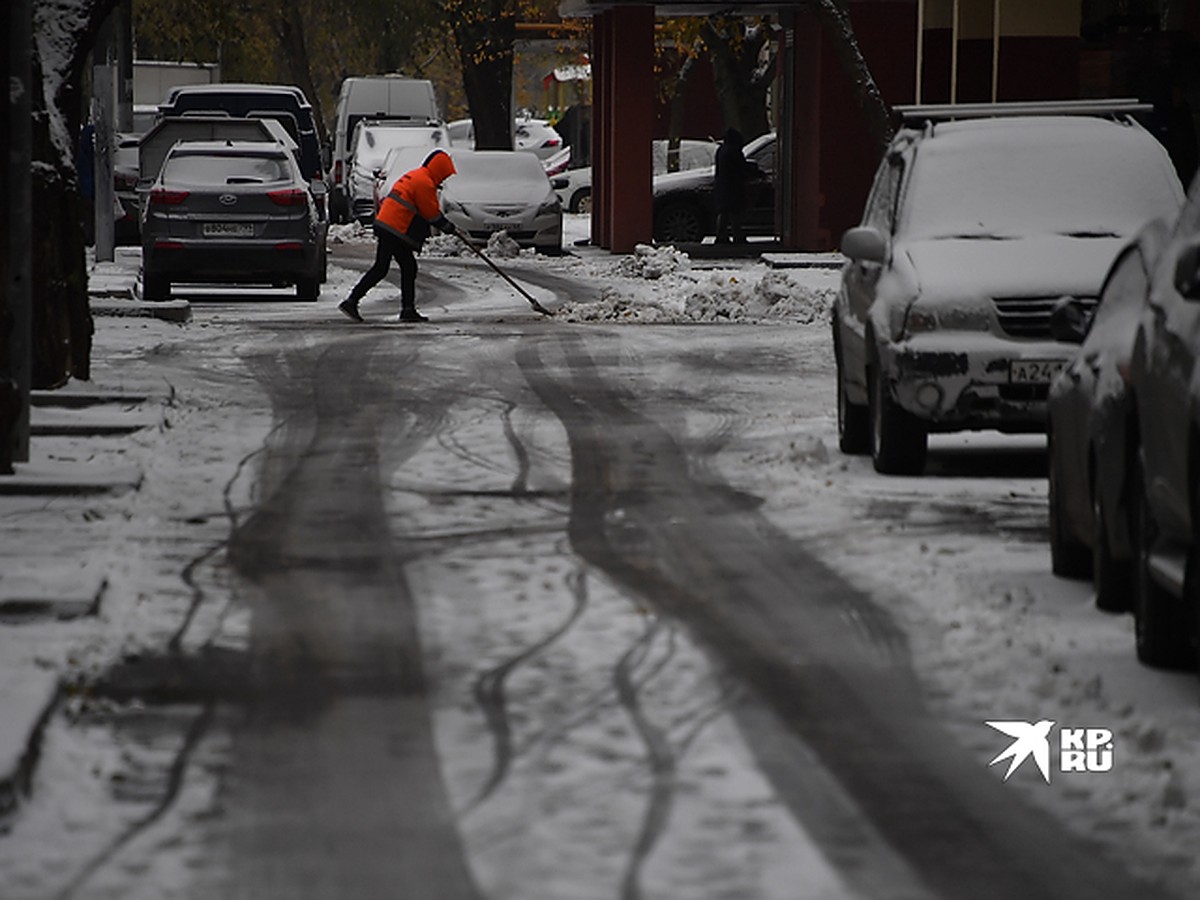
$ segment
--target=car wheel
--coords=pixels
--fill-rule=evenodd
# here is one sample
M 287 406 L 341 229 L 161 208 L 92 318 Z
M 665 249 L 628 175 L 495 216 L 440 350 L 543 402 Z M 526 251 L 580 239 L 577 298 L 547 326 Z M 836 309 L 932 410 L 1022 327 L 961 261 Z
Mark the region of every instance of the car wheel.
M 923 473 L 927 451 L 927 429 L 924 423 L 895 403 L 885 385 L 880 371 L 877 367 L 869 372 L 869 404 L 872 460 L 877 473 L 898 475 L 919 475 Z
M 591 213 L 591 202 L 590 189 L 582 189 L 572 195 L 569 206 L 571 212 L 576 213 Z
M 1108 536 L 1107 518 L 1104 513 L 1103 504 L 1097 491 L 1093 489 L 1093 525 L 1095 529 L 1092 556 L 1092 575 L 1096 608 L 1108 612 L 1129 612 L 1133 592 L 1134 568 L 1130 562 L 1114 558 Z
M 853 403 L 847 399 L 841 353 L 836 352 L 836 381 L 837 419 L 839 447 L 843 453 L 854 455 L 863 455 L 871 452 L 871 430 L 870 415 L 868 407 Z
M 1175 599 L 1153 579 L 1150 568 L 1151 554 L 1158 535 L 1158 528 L 1146 497 L 1143 465 L 1140 455 L 1136 464 L 1134 481 L 1136 568 L 1135 574 L 1134 613 L 1136 650 L 1139 661 L 1150 666 L 1168 668 L 1185 668 L 1195 663 L 1188 627 L 1190 620 L 1185 614 L 1185 603 Z
M 328 254 L 326 245 L 323 243 L 320 251 L 320 272 L 319 281 L 323 284 L 327 282 L 328 278 Z
M 153 302 L 168 301 L 171 297 L 171 280 L 165 275 L 144 267 L 143 272 L 142 297 L 144 301 Z
M 296 294 L 298 299 L 302 301 L 315 301 L 319 298 L 320 292 L 320 280 L 318 276 L 301 276 L 296 283 Z
M 1087 578 L 1092 573 L 1092 562 L 1089 548 L 1071 536 L 1066 528 L 1066 514 L 1062 507 L 1061 477 L 1058 472 L 1052 434 L 1049 439 L 1048 496 L 1049 539 L 1052 571 L 1056 576 L 1077 579 Z
M 704 227 L 703 216 L 694 204 L 682 200 L 663 205 L 654 215 L 654 233 L 658 241 L 668 243 L 696 243 L 701 241 L 704 236 Z

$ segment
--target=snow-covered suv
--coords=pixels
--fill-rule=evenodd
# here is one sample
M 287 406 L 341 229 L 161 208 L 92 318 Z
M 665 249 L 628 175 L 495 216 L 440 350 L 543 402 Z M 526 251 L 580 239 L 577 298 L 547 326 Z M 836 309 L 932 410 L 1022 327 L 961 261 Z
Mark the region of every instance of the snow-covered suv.
M 871 452 L 878 472 L 917 475 L 924 469 L 928 433 L 980 429 L 1020 432 L 1043 432 L 1049 383 L 1078 348 L 1050 338 L 1050 314 L 1055 302 L 1066 294 L 1093 304 L 1110 263 L 1125 240 L 1149 219 L 1176 213 L 1184 193 L 1164 148 L 1131 116 L 1142 109 L 1132 104 L 1077 103 L 898 108 L 902 123 L 880 163 L 860 226 L 845 232 L 841 248 L 847 259 L 833 313 L 840 446 L 847 453 Z

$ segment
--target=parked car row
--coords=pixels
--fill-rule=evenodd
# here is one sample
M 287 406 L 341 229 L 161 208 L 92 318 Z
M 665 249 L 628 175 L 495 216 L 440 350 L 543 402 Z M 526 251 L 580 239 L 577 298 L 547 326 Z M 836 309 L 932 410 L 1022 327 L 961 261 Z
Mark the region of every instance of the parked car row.
M 1111 265 L 1097 309 L 1085 317 L 1072 299 L 1063 300 L 1055 317 L 1062 338 L 1079 343 L 1078 355 L 1052 386 L 1050 409 L 1050 535 L 1053 570 L 1062 576 L 1091 577 L 1100 609 L 1133 612 L 1136 654 L 1145 665 L 1195 668 L 1198 660 L 1200 529 L 1200 316 L 1200 181 L 1197 177 L 1179 213 L 1148 223 Z
M 1078 350 L 1051 334 L 1052 312 L 1059 297 L 1073 295 L 1085 309 L 1095 305 L 1106 270 L 1122 244 L 1148 220 L 1177 212 L 1183 190 L 1163 146 L 1134 119 L 1130 104 L 1079 103 L 900 108 L 903 123 L 880 162 L 861 225 L 846 232 L 841 247 L 847 259 L 832 315 L 840 447 L 847 453 L 870 453 L 877 471 L 892 474 L 919 474 L 924 470 L 929 433 L 984 429 L 1044 433 L 1050 384 Z
M 1200 177 L 1186 196 L 1163 146 L 1136 120 L 1146 108 L 1126 101 L 1004 105 L 983 107 L 901 108 L 901 126 L 880 164 L 860 226 L 847 231 L 841 244 L 846 261 L 832 315 L 839 441 L 847 453 L 870 453 L 878 472 L 921 474 L 929 433 L 978 429 L 1048 434 L 1048 536 L 1054 574 L 1091 579 L 1098 608 L 1134 614 L 1136 656 L 1149 666 L 1196 667 L 1200 659 L 1200 266 Z

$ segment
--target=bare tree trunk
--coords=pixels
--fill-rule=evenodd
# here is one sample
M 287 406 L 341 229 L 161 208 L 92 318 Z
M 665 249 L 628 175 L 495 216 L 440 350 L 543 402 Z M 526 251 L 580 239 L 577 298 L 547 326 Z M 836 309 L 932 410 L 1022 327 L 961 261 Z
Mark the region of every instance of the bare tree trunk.
M 319 142 L 323 146 L 329 142 L 319 93 L 312 75 L 312 68 L 306 44 L 304 26 L 298 0 L 284 0 L 276 8 L 272 20 L 272 27 L 283 54 L 284 62 L 292 82 L 302 90 L 312 106 Z
M 447 4 L 447 13 L 453 17 L 453 30 L 462 69 L 463 84 L 474 125 L 475 145 L 478 149 L 512 149 L 512 73 L 516 18 L 515 5 L 508 0 L 465 0 L 455 5 Z
M 32 284 L 34 293 L 33 310 L 32 385 L 36 388 L 57 388 L 71 378 L 90 379 L 90 355 L 94 327 L 88 300 L 82 202 L 72 153 L 82 120 L 83 68 L 101 25 L 115 7 L 118 0 L 57 0 L 35 7 L 34 73 L 33 204 L 38 213 L 33 220 Z M 55 48 L 55 95 L 45 95 L 45 61 L 40 58 L 39 49 L 44 44 Z
M 851 81 L 857 101 L 865 116 L 869 132 L 881 150 L 886 148 L 893 134 L 890 112 L 862 54 L 853 30 L 846 0 L 814 0 L 814 11 L 824 27 L 827 35 L 832 41 L 837 58 L 843 71 Z
M 694 67 L 695 57 L 690 55 L 684 61 L 676 76 L 671 97 L 668 130 L 667 169 L 670 173 L 680 169 L 680 145 L 685 116 L 687 91 L 689 77 Z
M 735 128 L 749 139 L 767 132 L 770 128 L 766 105 L 766 96 L 772 82 L 775 65 L 774 55 L 765 66 L 759 59 L 769 39 L 768 31 L 762 27 L 747 27 L 745 20 L 711 17 L 705 22 L 704 35 L 713 64 L 715 85 L 725 128 Z

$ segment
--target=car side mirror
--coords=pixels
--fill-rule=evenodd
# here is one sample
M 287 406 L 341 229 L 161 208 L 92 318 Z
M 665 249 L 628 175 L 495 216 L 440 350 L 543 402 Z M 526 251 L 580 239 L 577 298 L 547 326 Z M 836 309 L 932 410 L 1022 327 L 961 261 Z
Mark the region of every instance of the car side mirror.
M 877 228 L 862 226 L 847 230 L 844 234 L 841 244 L 841 251 L 846 257 L 857 262 L 866 262 L 885 263 L 887 255 L 887 240 Z
M 1059 299 L 1052 308 L 1049 325 L 1050 335 L 1054 340 L 1071 344 L 1081 344 L 1087 333 L 1091 317 L 1086 307 L 1077 298 L 1066 296 Z
M 1184 299 L 1195 300 L 1200 300 L 1200 241 L 1196 241 L 1184 246 L 1177 257 L 1174 276 L 1174 284 L 1177 291 Z

